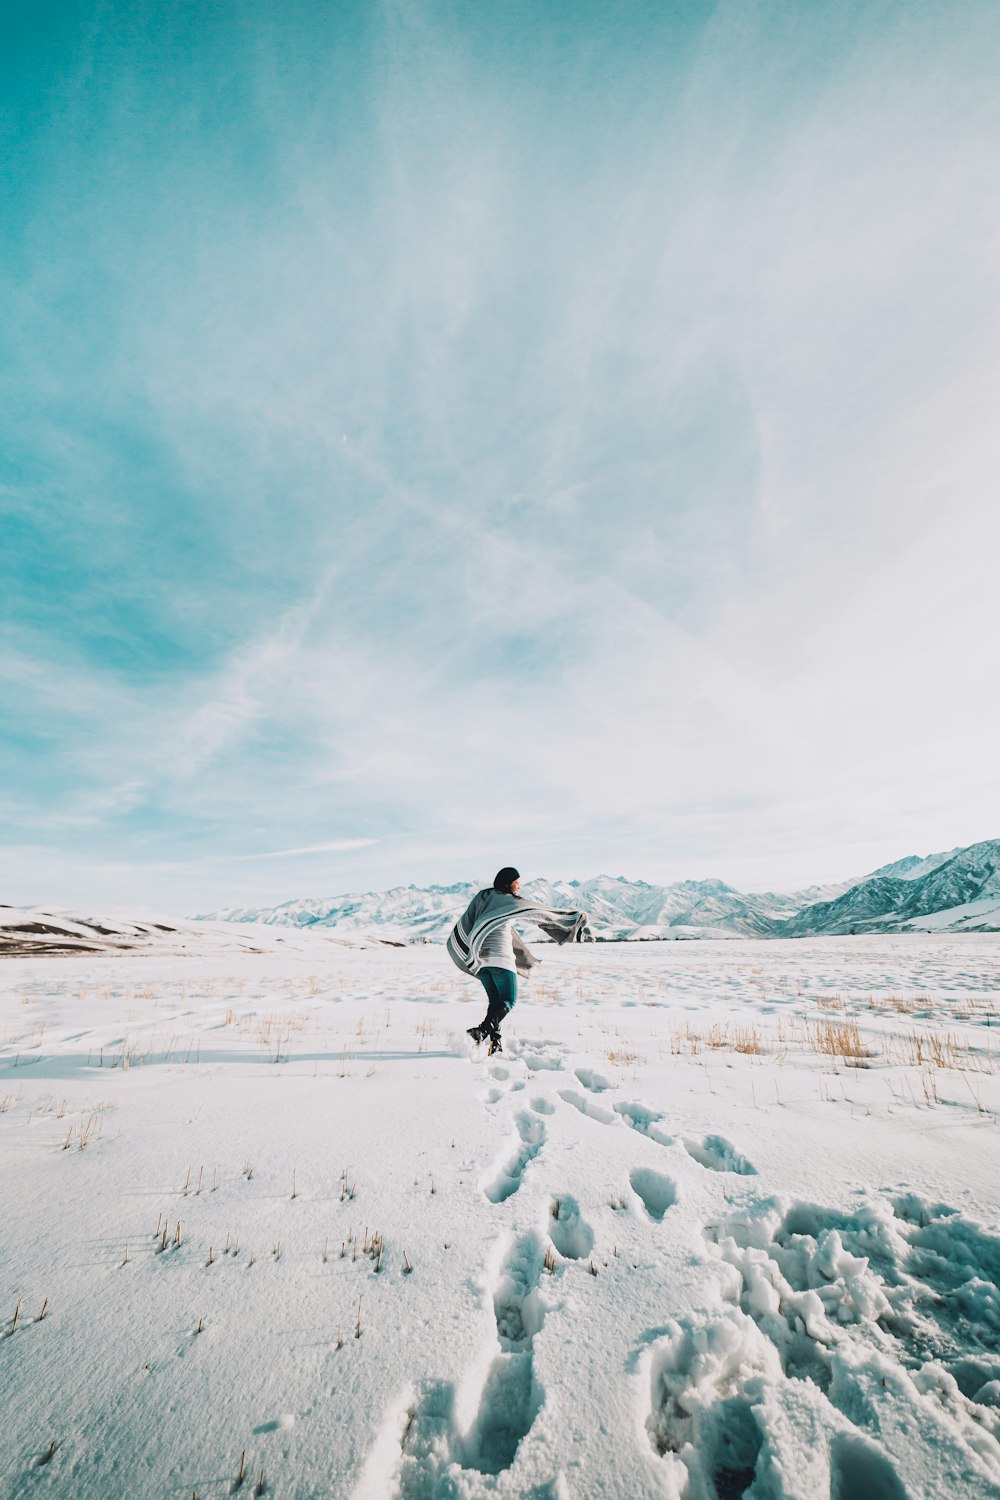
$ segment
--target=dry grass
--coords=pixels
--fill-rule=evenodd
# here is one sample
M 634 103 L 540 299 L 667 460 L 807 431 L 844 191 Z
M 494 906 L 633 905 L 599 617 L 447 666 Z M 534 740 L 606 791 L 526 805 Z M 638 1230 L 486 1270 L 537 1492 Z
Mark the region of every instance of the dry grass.
M 891 994 L 887 996 L 869 996 L 867 1003 L 869 1009 L 876 1012 L 892 1012 L 896 1014 L 911 1014 L 931 1008 L 933 1002 L 929 996 L 908 997 L 895 994 Z
M 700 1033 L 691 1027 L 689 1023 L 685 1023 L 683 1029 L 673 1029 L 670 1034 L 670 1050 L 675 1055 L 682 1055 L 686 1052 L 693 1056 L 698 1054 L 704 1045 L 704 1039 Z
M 847 1007 L 847 1002 L 843 994 L 818 994 L 810 997 L 813 1004 L 824 1009 L 845 1012 Z
M 82 1151 L 92 1139 L 100 1139 L 103 1134 L 103 1111 L 99 1109 L 92 1112 L 77 1126 L 71 1126 L 62 1149 L 67 1150 L 72 1149 L 74 1134 L 77 1138 L 77 1148 Z
M 703 1034 L 686 1023 L 683 1028 L 672 1030 L 669 1037 L 670 1052 L 677 1056 L 684 1055 L 696 1056 L 704 1049 L 734 1051 L 746 1056 L 762 1055 L 770 1050 L 768 1042 L 756 1025 L 745 1026 L 735 1025 L 728 1022 L 718 1022 L 710 1025 L 707 1032 Z
M 620 1068 L 628 1068 L 634 1066 L 639 1059 L 637 1053 L 626 1046 L 618 1045 L 606 1051 L 605 1055 L 609 1063 Z
M 857 1021 L 846 1020 L 840 1023 L 826 1022 L 816 1023 L 812 1029 L 812 1046 L 816 1052 L 844 1060 L 845 1065 L 862 1068 L 868 1066 L 867 1059 L 873 1054 L 863 1044 Z
M 893 1061 L 917 1068 L 927 1066 L 989 1075 L 995 1071 L 996 1057 L 991 1049 L 981 1050 L 961 1041 L 952 1034 L 929 1030 L 919 1032 L 915 1029 L 904 1035 L 894 1034 L 886 1039 L 886 1056 Z
M 760 1055 L 766 1050 L 759 1030 L 756 1026 L 732 1026 L 727 1022 L 711 1024 L 704 1042 L 710 1050 L 731 1050 L 747 1055 Z
M 953 1036 L 932 1032 L 920 1033 L 913 1031 L 907 1039 L 911 1054 L 910 1061 L 911 1065 L 921 1067 L 926 1063 L 938 1068 L 954 1068 L 958 1066 L 959 1049 Z

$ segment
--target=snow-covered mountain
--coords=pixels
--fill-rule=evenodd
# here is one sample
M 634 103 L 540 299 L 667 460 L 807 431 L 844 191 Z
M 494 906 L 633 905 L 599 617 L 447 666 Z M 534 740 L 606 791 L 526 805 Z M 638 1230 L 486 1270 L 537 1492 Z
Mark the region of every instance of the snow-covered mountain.
M 908 856 L 879 868 L 865 878 L 869 880 L 879 877 L 901 878 L 909 880 L 917 879 L 929 873 L 955 856 L 963 852 L 959 847 L 943 853 L 934 854 L 924 857 L 914 855 Z
M 816 903 L 781 925 L 778 935 L 787 936 L 915 930 L 1000 931 L 1000 839 L 984 841 L 946 855 L 933 856 L 924 861 L 898 861 L 907 867 L 903 874 L 875 873 L 830 902 Z
M 586 881 L 533 881 L 522 886 L 522 894 L 551 906 L 587 910 L 595 936 L 605 940 L 676 938 L 710 935 L 767 935 L 775 923 L 799 913 L 804 903 L 793 896 L 743 895 L 717 880 L 680 882 L 664 887 L 602 875 Z M 447 886 L 399 887 L 384 892 L 356 893 L 328 899 L 291 901 L 270 909 L 232 908 L 212 914 L 213 920 L 244 921 L 286 926 L 331 928 L 342 934 L 360 937 L 374 935 L 406 942 L 444 941 L 455 919 L 479 887 L 474 883 Z
M 907 856 L 856 881 L 814 886 L 792 893 L 743 893 L 718 880 L 686 880 L 663 886 L 602 875 L 586 881 L 531 881 L 521 893 L 552 906 L 586 909 L 596 938 L 607 941 L 749 936 L 768 937 L 905 930 L 1000 930 L 1000 840 L 991 840 L 945 854 Z M 341 936 L 407 942 L 441 942 L 478 887 L 473 882 L 445 886 L 407 887 L 328 898 L 289 901 L 273 908 L 232 908 L 211 914 L 211 920 L 333 930 Z
M 473 883 L 461 883 L 449 886 L 398 887 L 382 892 L 351 893 L 331 898 L 295 899 L 271 908 L 230 908 L 196 919 L 232 922 L 249 922 L 274 926 L 302 928 L 331 928 L 346 936 L 364 936 L 376 932 L 383 939 L 405 942 L 444 941 L 459 912 L 466 906 L 478 887 Z

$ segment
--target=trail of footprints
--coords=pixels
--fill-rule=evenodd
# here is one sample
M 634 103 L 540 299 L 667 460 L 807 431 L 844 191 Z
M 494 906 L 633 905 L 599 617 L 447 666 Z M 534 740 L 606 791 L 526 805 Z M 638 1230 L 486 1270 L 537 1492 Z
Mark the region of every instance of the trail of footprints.
M 654 1453 L 678 1456 L 688 1470 L 679 1492 L 693 1500 L 734 1500 L 771 1493 L 760 1413 L 764 1393 L 789 1380 L 810 1381 L 833 1412 L 833 1421 L 815 1435 L 831 1500 L 907 1500 L 907 1491 L 875 1438 L 879 1432 L 878 1402 L 892 1399 L 885 1376 L 867 1374 L 858 1347 L 911 1372 L 917 1390 L 934 1395 L 970 1448 L 1000 1472 L 1000 1243 L 943 1206 L 930 1210 L 916 1199 L 903 1197 L 847 1215 L 765 1198 L 703 1231 L 707 1255 L 723 1278 L 724 1307 L 694 1315 L 651 1341 L 647 1432 Z M 483 1385 L 475 1420 L 464 1434 L 455 1425 L 453 1385 L 427 1383 L 406 1413 L 395 1493 L 397 1500 L 424 1500 L 450 1470 L 496 1476 L 509 1469 L 541 1406 L 532 1378 L 533 1346 L 545 1313 L 536 1289 L 546 1261 L 546 1236 L 532 1233 L 517 1238 L 498 1275 L 493 1296 L 498 1348 Z M 602 1099 L 614 1086 L 597 1071 L 579 1067 L 574 1074 L 583 1091 L 558 1088 L 556 1098 L 602 1126 L 628 1128 L 667 1148 L 682 1147 L 692 1161 L 708 1171 L 754 1176 L 756 1168 L 720 1135 L 678 1136 L 665 1129 L 662 1114 L 638 1102 Z M 545 1119 L 558 1109 L 550 1096 L 538 1095 L 514 1115 L 515 1138 L 480 1184 L 487 1201 L 498 1206 L 514 1196 L 547 1141 Z M 563 1260 L 587 1260 L 594 1250 L 594 1234 L 575 1199 L 566 1194 L 550 1204 L 547 1238 Z M 651 1222 L 661 1223 L 677 1199 L 677 1184 L 666 1174 L 643 1165 L 630 1171 L 629 1184 Z M 533 1074 L 562 1070 L 562 1058 L 542 1045 L 523 1046 L 516 1058 Z M 525 1086 L 497 1064 L 484 1100 L 490 1106 Z
M 969 1447 L 1000 1475 L 1000 1243 L 941 1204 L 931 1211 L 913 1197 L 847 1215 L 800 1203 L 788 1209 L 766 1198 L 753 1206 L 748 1216 L 705 1228 L 706 1249 L 729 1271 L 728 1292 L 734 1306 L 717 1316 L 708 1315 L 663 1343 L 655 1360 L 648 1434 L 656 1452 L 686 1452 L 690 1492 L 716 1500 L 740 1500 L 746 1493 L 767 1494 L 766 1482 L 755 1488 L 763 1440 L 752 1405 L 765 1383 L 793 1379 L 810 1380 L 845 1421 L 826 1451 L 831 1500 L 905 1500 L 906 1492 L 888 1458 L 870 1439 L 879 1433 L 878 1404 L 889 1387 L 888 1378 L 858 1361 L 859 1345 L 913 1373 L 916 1391 L 934 1396 Z M 677 1137 L 664 1128 L 662 1114 L 638 1102 L 601 1099 L 611 1086 L 601 1075 L 579 1068 L 575 1075 L 587 1093 L 559 1089 L 561 1100 L 604 1126 L 620 1122 L 667 1148 L 680 1144 L 692 1160 L 708 1170 L 754 1176 L 757 1169 L 720 1135 Z M 631 1172 L 630 1184 L 652 1221 L 661 1221 L 677 1197 L 672 1179 L 646 1166 Z M 706 1386 L 715 1393 L 706 1404 L 700 1397 Z
M 617 1100 L 608 1108 L 595 1097 L 612 1090 L 612 1082 L 594 1070 L 579 1067 L 574 1075 L 587 1092 L 582 1094 L 571 1089 L 557 1089 L 557 1097 L 586 1117 L 606 1126 L 623 1124 L 669 1149 L 679 1143 L 693 1161 L 707 1170 L 748 1176 L 756 1174 L 756 1168 L 720 1135 L 708 1135 L 700 1139 L 689 1136 L 675 1136 L 662 1128 L 662 1114 L 641 1103 Z M 518 1192 L 527 1166 L 540 1152 L 547 1136 L 542 1116 L 553 1114 L 556 1106 L 544 1095 L 532 1099 L 530 1111 L 520 1111 L 513 1120 L 518 1137 L 510 1151 L 487 1175 L 481 1185 L 486 1198 L 499 1205 Z M 631 1185 L 651 1217 L 661 1221 L 667 1208 L 676 1201 L 676 1185 L 668 1178 L 650 1169 L 636 1169 L 630 1176 Z M 491 1071 L 492 1082 L 485 1095 L 487 1104 L 498 1104 L 508 1093 L 524 1087 L 521 1080 L 511 1081 L 507 1065 L 496 1065 Z M 519 1056 L 534 1071 L 561 1069 L 562 1063 L 535 1045 L 526 1056 Z
M 639 1133 L 668 1148 L 679 1142 L 691 1158 L 704 1168 L 714 1171 L 734 1172 L 741 1175 L 756 1175 L 756 1168 L 721 1136 L 709 1135 L 701 1139 L 687 1136 L 676 1137 L 662 1127 L 663 1114 L 640 1103 L 615 1100 L 610 1109 L 589 1095 L 603 1093 L 612 1087 L 608 1080 L 588 1069 L 576 1069 L 576 1077 L 589 1093 L 584 1095 L 569 1089 L 559 1091 L 560 1098 L 584 1115 L 606 1125 L 622 1122 Z
M 768 1382 L 808 1379 L 845 1421 L 826 1448 L 830 1500 L 906 1500 L 906 1491 L 885 1454 L 870 1440 L 880 1426 L 858 1359 L 836 1360 L 837 1349 L 861 1342 L 918 1374 L 918 1389 L 935 1394 L 972 1449 L 1000 1464 L 1000 1305 L 1000 1244 L 941 1206 L 933 1217 L 914 1199 L 867 1209 L 866 1214 L 839 1215 L 800 1203 L 788 1211 L 765 1199 L 752 1206 L 748 1216 L 705 1228 L 706 1252 L 728 1269 L 729 1309 L 706 1315 L 659 1343 L 654 1359 L 647 1433 L 657 1454 L 684 1452 L 690 1478 L 683 1492 L 713 1500 L 738 1500 L 755 1489 L 764 1439 L 752 1406 Z M 720 1135 L 679 1136 L 666 1129 L 661 1113 L 640 1102 L 605 1098 L 614 1086 L 598 1071 L 579 1067 L 574 1074 L 582 1089 L 557 1088 L 556 1098 L 602 1126 L 625 1126 L 666 1148 L 680 1147 L 703 1169 L 749 1177 L 757 1174 L 753 1164 Z M 553 1205 L 548 1237 L 564 1259 L 590 1256 L 595 1240 L 575 1201 L 567 1196 Z M 676 1183 L 667 1175 L 645 1166 L 633 1168 L 628 1182 L 650 1220 L 660 1223 L 677 1200 Z M 538 1115 L 551 1115 L 557 1106 L 545 1096 L 531 1100 L 535 1129 L 525 1111 L 515 1119 L 523 1147 L 498 1180 L 520 1186 L 525 1153 L 537 1154 L 545 1137 Z M 531 1071 L 559 1065 L 534 1048 Z M 878 1377 L 876 1395 L 887 1387 Z

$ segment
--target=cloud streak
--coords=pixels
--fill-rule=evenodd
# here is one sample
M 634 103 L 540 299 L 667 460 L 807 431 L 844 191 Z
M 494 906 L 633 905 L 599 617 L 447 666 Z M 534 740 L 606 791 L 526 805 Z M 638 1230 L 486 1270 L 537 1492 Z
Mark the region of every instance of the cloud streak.
M 338 853 L 369 846 L 377 841 L 371 839 L 341 839 L 316 845 L 240 856 L 237 857 L 244 861 L 265 860 L 328 853 Z

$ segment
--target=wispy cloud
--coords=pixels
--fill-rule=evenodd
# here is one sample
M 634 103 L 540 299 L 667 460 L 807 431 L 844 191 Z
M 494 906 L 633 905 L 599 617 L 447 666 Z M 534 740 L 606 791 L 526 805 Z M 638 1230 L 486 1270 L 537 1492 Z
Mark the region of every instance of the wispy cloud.
M 342 839 L 316 845 L 236 856 L 240 860 L 245 861 L 264 860 L 335 852 L 338 853 L 369 846 L 377 841 L 372 839 Z

